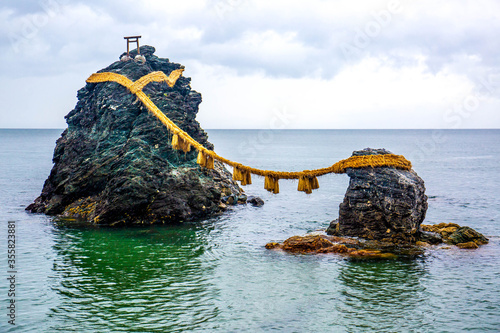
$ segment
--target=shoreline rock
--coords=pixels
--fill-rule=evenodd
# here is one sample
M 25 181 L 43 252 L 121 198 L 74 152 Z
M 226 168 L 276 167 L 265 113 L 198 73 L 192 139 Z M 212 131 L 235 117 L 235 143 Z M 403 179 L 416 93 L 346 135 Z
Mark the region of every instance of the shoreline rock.
M 334 253 L 342 255 L 351 258 L 382 259 L 392 259 L 400 256 L 411 257 L 422 255 L 426 249 L 437 248 L 443 244 L 454 246 L 459 249 L 476 249 L 483 245 L 488 244 L 489 240 L 485 236 L 471 228 L 452 223 L 441 223 L 434 225 L 421 225 L 422 229 L 422 233 L 438 235 L 434 237 L 421 238 L 413 243 L 406 243 L 363 239 L 358 237 L 340 236 L 334 236 L 324 231 L 318 231 L 301 236 L 292 236 L 281 243 L 277 242 L 270 242 L 265 245 L 266 249 L 275 250 L 281 250 L 285 252 L 300 254 L 311 254 Z M 433 242 L 425 241 L 432 238 Z M 435 242 L 436 238 L 441 241 Z
M 437 225 L 422 225 L 422 230 L 440 230 L 444 233 L 450 232 L 446 228 L 455 228 L 453 232 L 449 233 L 447 237 L 441 238 L 441 242 L 435 243 L 430 243 L 425 241 L 419 240 L 414 243 L 398 243 L 374 240 L 369 240 L 357 237 L 335 236 L 329 235 L 325 232 L 319 231 L 300 236 L 293 236 L 282 242 L 271 242 L 266 244 L 265 248 L 271 250 L 279 250 L 294 254 L 321 254 L 332 253 L 341 255 L 348 258 L 361 259 L 394 259 L 401 256 L 406 257 L 416 257 L 424 254 L 425 250 L 438 249 L 449 249 L 451 245 L 458 249 L 476 249 L 488 243 L 488 239 L 480 233 L 469 227 L 461 227 L 456 224 L 448 223 L 441 223 Z M 438 232 L 429 231 L 429 233 L 435 233 L 439 236 Z M 442 247 L 445 244 L 450 246 Z

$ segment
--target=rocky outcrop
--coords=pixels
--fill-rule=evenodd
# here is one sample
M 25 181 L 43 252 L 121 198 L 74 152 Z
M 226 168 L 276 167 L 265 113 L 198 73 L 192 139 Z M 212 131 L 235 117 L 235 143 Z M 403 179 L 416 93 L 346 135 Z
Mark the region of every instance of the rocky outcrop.
M 224 207 L 220 200 L 226 196 L 240 196 L 241 191 L 224 166 L 217 162 L 214 170 L 201 169 L 196 163 L 197 151 L 186 153 L 172 149 L 170 132 L 124 87 L 112 82 L 88 84 L 77 92 L 78 100 L 75 108 L 65 117 L 68 127 L 57 141 L 53 158 L 54 166 L 44 185 L 41 195 L 28 207 L 29 211 L 80 219 L 101 224 L 121 224 L 166 223 L 197 220 L 218 214 Z M 202 95 L 190 88 L 190 78 L 181 76 L 171 89 L 165 82 L 149 84 L 142 90 L 166 115 L 193 138 L 209 149 L 214 149 L 200 125 L 195 119 Z M 141 46 L 140 51 L 147 61 L 118 61 L 99 71 L 119 73 L 134 81 L 153 71 L 162 71 L 168 76 L 172 71 L 184 67 L 154 55 L 155 49 L 150 46 Z M 131 54 L 132 58 L 138 53 L 135 49 Z
M 403 170 L 390 167 L 380 167 L 374 168 L 367 167 L 363 168 L 350 168 L 345 171 L 350 178 L 349 186 L 339 210 L 339 219 L 329 229 L 329 233 L 344 236 L 354 236 L 369 239 L 396 242 L 413 242 L 417 240 L 420 229 L 420 225 L 424 220 L 427 208 L 427 199 L 423 180 L 412 170 Z M 353 156 L 381 154 L 391 154 L 385 149 L 367 149 L 353 152 Z
M 397 257 L 395 254 L 377 249 L 373 249 L 362 248 L 362 242 L 353 239 L 316 234 L 315 233 L 302 236 L 294 236 L 287 239 L 281 243 L 273 242 L 266 244 L 266 249 L 281 250 L 288 252 L 302 254 L 310 254 L 333 253 L 340 254 L 351 258 L 374 259 L 392 259 Z
M 346 172 L 351 179 L 343 201 L 340 205 L 339 218 L 331 222 L 325 233 L 316 232 L 302 236 L 293 236 L 281 243 L 273 242 L 267 244 L 266 249 L 282 250 L 288 252 L 305 254 L 336 253 L 353 258 L 393 258 L 397 256 L 414 257 L 424 253 L 424 248 L 443 243 L 451 244 L 463 249 L 474 249 L 481 245 L 488 243 L 488 239 L 473 229 L 450 223 L 442 223 L 435 225 L 422 225 L 427 209 L 427 198 L 423 180 L 412 170 L 402 170 L 391 167 L 348 168 Z M 391 154 L 386 149 L 366 149 L 353 152 L 353 156 L 381 154 Z
M 489 240 L 483 235 L 470 227 L 464 226 L 460 226 L 454 223 L 440 223 L 435 225 L 421 225 L 422 232 L 421 233 L 421 240 L 425 241 L 431 244 L 437 244 L 443 242 L 451 245 L 455 245 L 461 248 L 466 248 L 470 249 L 477 248 L 481 245 L 488 244 Z M 435 239 L 439 239 L 441 240 L 433 243 L 429 241 L 429 236 Z

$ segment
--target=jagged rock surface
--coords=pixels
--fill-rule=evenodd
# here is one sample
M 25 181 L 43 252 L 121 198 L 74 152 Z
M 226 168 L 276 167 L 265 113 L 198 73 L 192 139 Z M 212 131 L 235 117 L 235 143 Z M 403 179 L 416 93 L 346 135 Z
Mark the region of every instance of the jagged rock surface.
M 375 168 L 350 168 L 345 171 L 351 180 L 343 201 L 340 205 L 338 223 L 330 227 L 329 233 L 345 236 L 354 236 L 369 239 L 401 242 L 413 242 L 418 238 L 421 224 L 425 218 L 427 207 L 427 199 L 423 180 L 412 170 L 402 170 L 389 167 L 379 167 Z M 391 152 L 384 149 L 366 149 L 353 152 L 353 156 L 358 155 L 387 154 Z
M 239 195 L 242 191 L 231 178 L 231 174 L 218 162 L 214 170 L 202 170 L 196 163 L 197 151 L 185 153 L 171 149 L 171 133 L 124 87 L 112 82 L 87 85 L 78 91 L 78 101 L 75 108 L 65 117 L 68 127 L 57 141 L 53 158 L 54 166 L 44 185 L 41 195 L 28 207 L 29 211 L 76 218 L 102 224 L 166 223 L 194 220 L 211 216 L 222 211 L 221 196 Z M 167 116 L 192 137 L 209 149 L 214 148 L 195 118 L 202 100 L 201 94 L 191 89 L 190 78 L 181 76 L 172 89 L 165 83 L 150 83 L 142 90 Z M 155 49 L 150 46 L 142 46 L 139 51 L 147 59 L 144 64 L 132 61 L 118 61 L 99 71 L 119 73 L 134 81 L 153 71 L 162 71 L 168 76 L 172 71 L 184 67 L 154 55 Z M 132 58 L 138 53 L 135 49 L 131 54 Z

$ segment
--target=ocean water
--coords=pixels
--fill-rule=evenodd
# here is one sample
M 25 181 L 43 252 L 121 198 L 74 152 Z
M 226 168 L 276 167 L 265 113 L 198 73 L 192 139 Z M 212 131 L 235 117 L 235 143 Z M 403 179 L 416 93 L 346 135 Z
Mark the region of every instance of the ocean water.
M 500 212 L 499 181 L 500 130 L 293 130 L 277 131 L 255 130 L 207 130 L 220 155 L 260 168 L 291 171 L 324 167 L 349 156 L 355 150 L 367 147 L 386 148 L 411 160 L 417 173 L 425 180 L 429 202 L 426 223 L 452 222 L 473 227 L 490 238 L 490 243 L 476 250 L 449 250 L 429 251 L 415 259 L 355 261 L 335 255 L 295 255 L 266 250 L 264 244 L 326 227 L 336 216 L 348 183 L 347 175 L 329 175 L 319 178 L 320 189 L 309 195 L 296 191 L 297 182 L 280 181 L 280 194 L 272 195 L 263 190 L 263 179 L 253 178 L 254 185 L 245 187 L 247 194 L 260 196 L 266 201 L 263 207 L 237 206 L 222 216 L 200 223 L 138 229 L 85 228 L 64 225 L 46 216 L 26 213 L 24 209 L 39 194 L 52 166 L 51 160 L 55 142 L 63 130 L 0 130 L 0 332 L 500 332 Z M 16 327 L 8 324 L 7 221 L 16 221 Z

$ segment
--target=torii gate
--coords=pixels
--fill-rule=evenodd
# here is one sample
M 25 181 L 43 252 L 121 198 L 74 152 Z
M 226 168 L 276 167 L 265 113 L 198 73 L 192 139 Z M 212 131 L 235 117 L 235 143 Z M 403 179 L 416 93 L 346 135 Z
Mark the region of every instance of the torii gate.
M 129 56 L 129 46 L 130 44 L 135 42 L 137 45 L 137 53 L 140 54 L 139 42 L 139 38 L 143 37 L 141 36 L 128 36 L 123 38 L 127 40 L 127 56 Z

